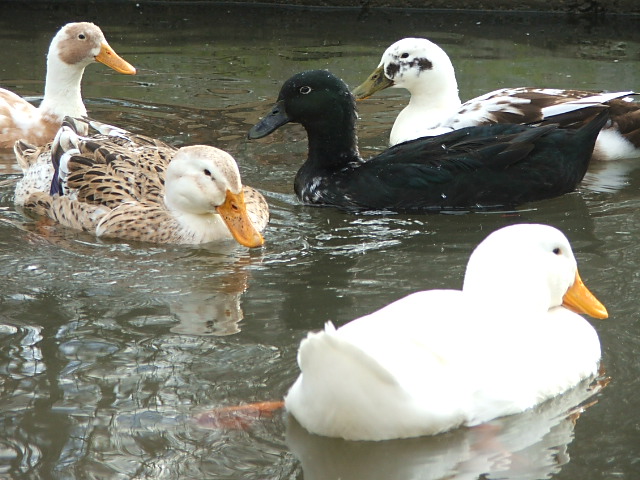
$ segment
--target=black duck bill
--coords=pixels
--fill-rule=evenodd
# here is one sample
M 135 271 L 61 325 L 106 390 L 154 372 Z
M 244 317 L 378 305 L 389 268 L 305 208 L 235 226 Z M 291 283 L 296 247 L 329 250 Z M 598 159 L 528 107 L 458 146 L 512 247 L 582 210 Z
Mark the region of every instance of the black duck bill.
M 257 139 L 262 138 L 272 133 L 283 125 L 291 121 L 291 119 L 288 115 L 285 109 L 283 100 L 279 100 L 265 117 L 250 129 L 248 136 L 249 139 Z

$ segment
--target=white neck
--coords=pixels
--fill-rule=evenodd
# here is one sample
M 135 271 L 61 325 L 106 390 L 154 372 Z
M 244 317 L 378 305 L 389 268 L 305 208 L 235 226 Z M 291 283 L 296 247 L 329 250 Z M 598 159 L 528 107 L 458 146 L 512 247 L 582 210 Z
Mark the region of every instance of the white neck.
M 437 128 L 441 123 L 456 113 L 461 104 L 454 78 L 452 88 L 438 90 L 436 94 L 430 93 L 430 88 L 415 89 L 411 94 L 410 102 L 398 115 L 395 121 L 390 134 L 390 145 L 425 136 L 433 136 L 448 132 L 451 128 L 441 129 Z
M 408 104 L 397 117 L 390 134 L 390 145 L 421 137 L 437 135 L 451 130 L 448 128 L 442 131 L 436 128 L 444 121 L 455 114 L 459 109 L 461 105 L 455 73 L 450 62 L 442 62 L 441 67 L 437 70 L 422 73 L 421 75 L 428 75 L 428 81 L 419 76 L 409 75 L 403 75 L 402 80 L 397 83 L 397 88 L 405 88 L 410 92 L 411 96 Z
M 410 84 L 404 85 L 411 94 L 410 100 L 407 108 L 441 112 L 440 115 L 445 114 L 452 114 L 456 112 L 461 105 L 461 101 L 459 97 L 457 82 L 452 68 L 450 72 L 443 72 L 434 78 L 430 78 L 430 82 L 420 82 L 418 79 Z M 435 75 L 435 72 L 430 75 Z
M 228 228 L 222 219 L 221 216 L 214 212 L 202 214 L 189 213 L 172 206 L 170 201 L 165 194 L 164 202 L 168 209 L 182 230 L 181 237 L 190 238 L 192 243 L 206 243 L 212 241 L 227 240 L 232 240 L 233 238 Z
M 66 115 L 79 117 L 86 116 L 87 112 L 82 100 L 81 89 L 81 82 L 85 66 L 83 65 L 72 65 L 64 64 L 55 54 L 49 53 L 47 60 L 47 71 L 45 85 L 44 98 L 39 108 L 44 113 L 48 113 L 57 117 L 61 120 Z

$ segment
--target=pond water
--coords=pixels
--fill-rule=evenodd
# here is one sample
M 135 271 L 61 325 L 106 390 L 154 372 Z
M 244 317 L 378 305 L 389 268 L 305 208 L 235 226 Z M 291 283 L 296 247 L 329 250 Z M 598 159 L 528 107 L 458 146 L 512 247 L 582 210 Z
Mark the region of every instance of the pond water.
M 638 302 L 640 291 L 640 172 L 633 161 L 593 166 L 578 192 L 522 207 L 516 211 L 459 215 L 355 215 L 301 205 L 293 194 L 293 176 L 306 154 L 306 136 L 299 126 L 287 126 L 264 140 L 248 142 L 245 133 L 272 104 L 284 79 L 301 70 L 327 67 L 354 87 L 371 72 L 387 45 L 404 36 L 425 36 L 441 44 L 455 61 L 463 100 L 499 87 L 524 85 L 615 90 L 639 89 L 640 39 L 637 16 L 584 19 L 543 15 L 305 9 L 217 4 L 20 4 L 0 5 L 0 84 L 38 101 L 43 88 L 45 51 L 54 32 L 66 21 L 91 20 L 101 26 L 114 49 L 139 69 L 137 77 L 121 76 L 99 64 L 88 67 L 82 88 L 89 112 L 95 118 L 180 145 L 205 142 L 226 149 L 238 160 L 245 184 L 260 188 L 272 207 L 265 248 L 249 251 L 236 245 L 165 246 L 109 241 L 31 220 L 13 208 L 12 191 L 19 172 L 10 151 L 0 155 L 0 478 L 125 479 L 392 479 L 635 479 L 640 478 L 640 324 Z M 295 356 L 300 339 L 329 320 L 342 324 L 416 290 L 460 286 L 469 251 L 493 229 L 522 221 L 553 224 L 571 239 L 584 281 L 609 308 L 610 319 L 593 322 L 603 345 L 603 368 L 611 383 L 593 398 L 598 401 L 567 418 L 565 412 L 586 398 L 583 386 L 531 412 L 495 421 L 482 429 L 461 430 L 431 438 L 377 443 L 349 442 L 310 436 L 281 411 L 240 428 L 206 428 L 193 419 L 203 412 L 225 405 L 281 399 L 298 374 Z M 360 104 L 360 146 L 366 157 L 384 148 L 394 117 L 408 98 L 405 91 L 388 90 Z

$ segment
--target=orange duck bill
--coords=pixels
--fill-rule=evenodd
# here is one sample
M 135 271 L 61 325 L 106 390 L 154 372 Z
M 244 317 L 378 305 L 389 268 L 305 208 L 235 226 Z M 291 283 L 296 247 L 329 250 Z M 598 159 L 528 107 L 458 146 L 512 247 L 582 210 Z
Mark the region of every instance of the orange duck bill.
M 242 190 L 237 194 L 227 190 L 225 201 L 222 205 L 216 207 L 217 212 L 222 218 L 234 239 L 244 246 L 251 248 L 260 246 L 264 244 L 264 238 L 256 229 L 250 219 L 247 211 Z
M 576 272 L 575 281 L 563 297 L 563 306 L 579 314 L 586 314 L 595 318 L 602 319 L 608 318 L 608 313 L 605 306 L 592 294 L 584 284 L 577 270 Z
M 123 59 L 104 41 L 101 45 L 101 50 L 95 58 L 95 60 L 106 65 L 119 73 L 132 75 L 136 73 L 136 68 Z

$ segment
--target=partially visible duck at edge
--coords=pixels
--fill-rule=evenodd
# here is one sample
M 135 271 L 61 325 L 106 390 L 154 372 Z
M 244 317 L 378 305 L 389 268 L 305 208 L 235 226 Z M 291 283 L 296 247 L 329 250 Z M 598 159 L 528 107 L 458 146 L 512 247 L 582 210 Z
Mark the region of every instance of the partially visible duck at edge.
M 448 54 L 435 43 L 423 38 L 404 38 L 391 45 L 383 54 L 379 65 L 364 82 L 352 91 L 358 100 L 364 99 L 385 88 L 406 88 L 411 94 L 408 105 L 398 114 L 391 131 L 390 138 L 391 145 L 425 136 L 433 136 L 470 126 L 500 123 L 519 123 L 528 124 L 548 121 L 570 126 L 592 116 L 592 107 L 608 106 L 611 122 L 601 131 L 593 153 L 594 160 L 613 160 L 640 156 L 640 103 L 632 101 L 632 91 L 606 93 L 602 92 L 566 89 L 524 87 L 498 89 L 461 104 L 454 68 Z
M 176 148 L 153 138 L 131 133 L 120 128 L 87 119 L 75 119 L 67 117 L 52 144 L 37 148 L 20 140 L 15 146 L 15 153 L 25 175 L 16 186 L 14 203 L 28 211 L 50 218 L 64 226 L 92 233 L 99 237 L 159 243 L 190 244 L 235 240 L 246 247 L 259 247 L 265 242 L 261 233 L 268 223 L 269 209 L 264 197 L 253 188 L 242 185 L 237 163 L 230 154 L 214 147 L 201 145 Z M 92 130 L 91 136 L 81 136 L 78 131 Z
M 118 55 L 109 45 L 101 29 L 91 22 L 68 23 L 60 29 L 51 42 L 47 57 L 47 68 L 43 100 L 37 108 L 17 94 L 5 89 L 0 89 L 0 148 L 12 148 L 15 142 L 22 139 L 31 144 L 41 146 L 53 140 L 65 116 L 83 117 L 88 114 L 83 102 L 81 92 L 81 81 L 85 69 L 90 63 L 99 62 L 122 74 L 136 74 L 136 69 Z
M 601 106 L 602 111 L 584 126 L 576 130 L 560 129 L 555 125 L 535 127 L 512 124 L 500 124 L 462 129 L 433 138 L 423 138 L 397 145 L 366 161 L 360 157 L 357 143 L 355 99 L 344 82 L 328 71 L 314 70 L 295 74 L 283 84 L 274 108 L 248 133 L 250 139 L 262 138 L 289 122 L 302 124 L 308 134 L 308 157 L 297 173 L 294 186 L 297 196 L 307 204 L 333 206 L 348 210 L 437 211 L 445 209 L 479 209 L 512 207 L 525 203 L 554 197 L 573 191 L 586 173 L 596 138 L 608 118 L 607 107 Z

